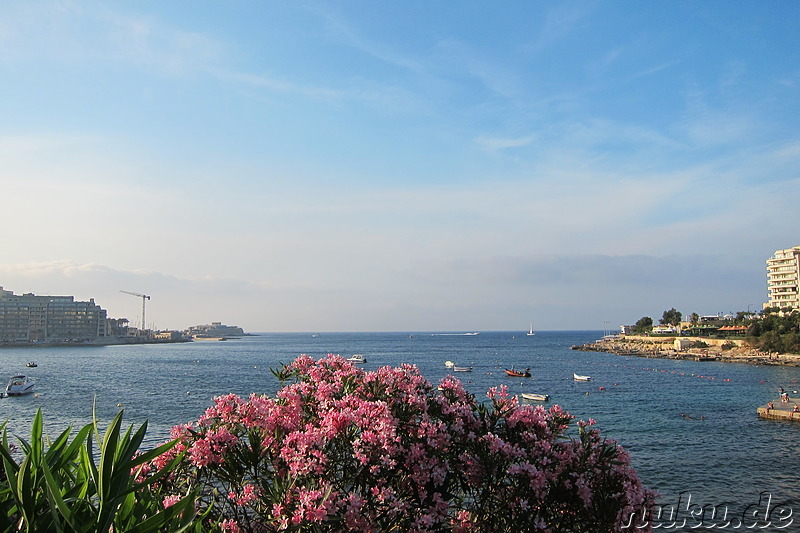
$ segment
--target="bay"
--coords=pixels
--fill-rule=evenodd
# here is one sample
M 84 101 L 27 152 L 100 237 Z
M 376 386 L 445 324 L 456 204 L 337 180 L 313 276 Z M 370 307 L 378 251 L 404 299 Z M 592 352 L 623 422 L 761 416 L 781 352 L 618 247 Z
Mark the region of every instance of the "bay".
M 6 379 L 14 374 L 28 374 L 37 381 L 35 394 L 0 400 L 0 420 L 7 420 L 10 434 L 25 437 L 37 408 L 43 411 L 46 429 L 52 436 L 70 425 L 81 426 L 89 422 L 94 411 L 102 425 L 124 408 L 126 424 L 149 422 L 147 445 L 155 445 L 166 439 L 173 425 L 198 419 L 217 394 L 275 393 L 280 385 L 270 371 L 304 353 L 320 358 L 329 353 L 366 355 L 365 371 L 386 365 L 415 364 L 433 385 L 449 373 L 444 361 L 474 367 L 471 373 L 454 373 L 481 400 L 490 387 L 505 385 L 511 394 L 544 393 L 579 419 L 594 419 L 605 437 L 616 440 L 631 453 L 633 464 L 646 485 L 660 492 L 659 501 L 666 505 L 691 496 L 693 504 L 711 506 L 739 515 L 768 495 L 794 512 L 795 522 L 800 523 L 800 487 L 797 482 L 800 423 L 758 419 L 755 408 L 775 398 L 781 385 L 794 397 L 800 397 L 800 368 L 642 358 L 570 350 L 571 346 L 594 341 L 603 334 L 597 331 L 538 332 L 532 337 L 523 332 L 482 332 L 478 335 L 411 333 L 267 333 L 235 339 L 177 344 L 94 347 L 12 348 L 0 350 L 0 366 Z M 532 378 L 510 378 L 503 372 L 504 368 L 531 369 Z M 577 382 L 572 379 L 573 372 L 592 376 L 592 382 Z M 34 369 L 24 367 L 32 359 L 40 365 Z

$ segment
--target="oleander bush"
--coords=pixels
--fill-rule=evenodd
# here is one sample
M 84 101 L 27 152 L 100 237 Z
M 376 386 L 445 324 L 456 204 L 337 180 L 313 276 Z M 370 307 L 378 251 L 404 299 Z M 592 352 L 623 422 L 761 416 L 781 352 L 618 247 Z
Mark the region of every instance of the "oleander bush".
M 446 377 L 436 389 L 411 365 L 365 372 L 340 357 L 331 355 L 318 361 L 304 355 L 274 373 L 286 384 L 274 398 L 253 394 L 247 399 L 232 395 L 219 397 L 198 421 L 173 428 L 172 445 L 136 474 L 143 491 L 168 506 L 195 493 L 196 525 L 207 531 L 239 532 L 306 531 L 601 532 L 625 530 L 646 531 L 654 494 L 643 486 L 632 467 L 627 452 L 612 441 L 601 438 L 592 421 L 573 424 L 573 417 L 559 408 L 523 405 L 503 387 L 490 389 L 487 403 L 477 402 L 454 377 Z M 568 427 L 577 427 L 577 436 L 567 437 Z

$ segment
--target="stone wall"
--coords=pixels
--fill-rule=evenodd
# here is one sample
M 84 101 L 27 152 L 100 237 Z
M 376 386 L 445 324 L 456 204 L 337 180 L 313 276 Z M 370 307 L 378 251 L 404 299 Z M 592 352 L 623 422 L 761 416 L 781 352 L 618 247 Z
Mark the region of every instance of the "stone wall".
M 663 345 L 666 344 L 673 346 L 676 339 L 686 339 L 690 341 L 701 341 L 710 346 L 722 346 L 726 344 L 731 343 L 738 347 L 745 346 L 745 340 L 732 338 L 720 339 L 701 337 L 670 336 L 658 337 L 631 335 L 627 335 L 623 337 L 625 341 L 646 343 Z

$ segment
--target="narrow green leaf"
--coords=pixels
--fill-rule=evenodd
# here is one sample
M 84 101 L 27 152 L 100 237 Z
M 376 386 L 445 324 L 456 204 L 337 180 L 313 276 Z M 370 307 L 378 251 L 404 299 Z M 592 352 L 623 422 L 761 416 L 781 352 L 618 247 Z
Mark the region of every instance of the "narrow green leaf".
M 134 457 L 140 446 L 146 434 L 147 424 L 146 420 L 129 440 L 126 440 L 127 444 L 124 450 L 122 450 L 122 455 L 126 461 L 130 461 Z
M 24 521 L 30 526 L 35 516 L 35 496 L 32 490 L 31 471 L 31 454 L 24 458 L 17 476 L 16 492 L 18 505 Z
M 43 443 L 43 423 L 41 409 L 37 409 L 32 425 L 31 436 L 31 449 L 29 455 L 33 455 L 33 460 L 38 462 L 41 458 Z
M 126 465 L 128 468 L 132 468 L 141 464 L 148 462 L 161 455 L 178 444 L 178 439 L 175 440 L 169 441 L 159 446 L 132 458 Z
M 107 494 L 108 488 L 110 488 L 111 478 L 114 472 L 114 459 L 121 425 L 122 415 L 122 410 L 115 417 L 107 429 L 100 450 L 100 460 L 98 469 L 100 474 L 98 495 L 102 500 Z
M 92 434 L 90 433 L 86 438 L 86 445 L 80 449 L 81 457 L 80 465 L 86 476 L 96 487 L 99 481 L 99 476 L 94 459 Z
M 45 483 L 47 490 L 48 499 L 51 503 L 51 507 L 55 507 L 50 511 L 54 514 L 58 513 L 70 527 L 72 531 L 79 531 L 73 520 L 73 514 L 71 509 L 62 498 L 61 489 L 55 479 L 50 469 L 47 464 L 43 464 L 42 469 L 45 479 Z M 53 524 L 59 532 L 65 531 L 60 521 L 54 515 Z
M 19 465 L 13 462 L 13 460 L 4 456 L 3 459 L 3 463 L 6 479 L 8 483 L 9 491 L 17 506 L 17 507 L 21 508 L 21 503 L 16 488 L 18 484 L 18 475 Z
M 83 446 L 84 442 L 92 429 L 92 425 L 88 424 L 82 428 L 75 436 L 72 442 L 64 452 L 64 457 L 73 460 L 78 457 L 80 448 Z

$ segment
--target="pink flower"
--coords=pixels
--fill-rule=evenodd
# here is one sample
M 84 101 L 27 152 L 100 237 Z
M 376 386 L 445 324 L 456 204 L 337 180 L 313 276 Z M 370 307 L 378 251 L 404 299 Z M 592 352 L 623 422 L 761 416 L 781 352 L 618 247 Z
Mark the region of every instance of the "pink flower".
M 176 495 L 170 495 L 166 497 L 165 497 L 163 501 L 163 505 L 165 509 L 173 505 L 179 501 L 181 500 L 180 496 Z
M 223 532 L 228 533 L 239 533 L 240 529 L 238 523 L 231 519 L 225 519 L 220 522 L 220 527 Z

